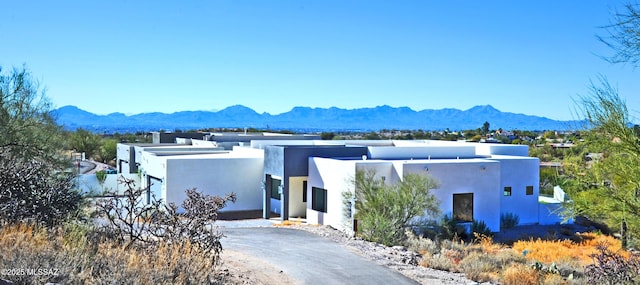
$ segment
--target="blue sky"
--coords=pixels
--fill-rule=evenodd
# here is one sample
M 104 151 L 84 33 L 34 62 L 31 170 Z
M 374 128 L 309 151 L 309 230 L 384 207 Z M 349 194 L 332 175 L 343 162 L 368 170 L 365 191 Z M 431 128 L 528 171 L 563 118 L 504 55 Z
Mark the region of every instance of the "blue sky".
M 73 105 L 98 114 L 121 112 L 129 114 L 155 111 L 168 113 L 185 110 L 217 110 L 240 103 L 259 112 L 283 113 L 295 106 L 356 108 L 382 105 L 407 106 L 415 110 L 448 108 L 467 109 L 477 105 L 491 105 L 503 111 L 543 116 L 563 120 L 574 118 L 574 98 L 587 92 L 589 81 L 605 75 L 626 100 L 629 108 L 637 116 L 640 109 L 640 72 L 629 65 L 612 65 L 597 57 L 611 52 L 594 37 L 610 20 L 614 10 L 622 8 L 623 1 L 362 1 L 11 1 L 3 3 L 0 21 L 0 65 L 5 69 L 25 64 L 46 89 L 55 106 Z

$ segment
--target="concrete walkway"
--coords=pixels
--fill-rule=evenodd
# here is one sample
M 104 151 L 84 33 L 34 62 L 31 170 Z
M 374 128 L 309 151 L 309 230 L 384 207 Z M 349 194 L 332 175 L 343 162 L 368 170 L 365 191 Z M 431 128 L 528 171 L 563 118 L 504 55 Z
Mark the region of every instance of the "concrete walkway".
M 418 284 L 412 280 L 392 270 L 368 260 L 350 251 L 341 245 L 322 237 L 303 231 L 285 228 L 269 227 L 241 228 L 237 227 L 223 227 L 221 229 L 225 236 L 221 241 L 223 248 L 243 253 L 262 260 L 291 277 L 305 284 Z

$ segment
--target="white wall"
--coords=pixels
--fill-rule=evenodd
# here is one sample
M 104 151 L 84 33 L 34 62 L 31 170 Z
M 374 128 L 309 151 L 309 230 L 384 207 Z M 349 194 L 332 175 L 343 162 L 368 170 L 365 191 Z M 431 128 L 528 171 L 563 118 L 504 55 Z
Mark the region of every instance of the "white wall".
M 117 158 L 116 162 L 120 165 L 122 169 L 117 169 L 122 173 L 130 173 L 130 169 L 129 163 L 135 163 L 130 161 L 131 157 L 130 155 L 131 155 L 130 151 L 131 147 L 128 145 L 120 143 L 118 143 L 117 146 Z
M 228 193 L 235 192 L 237 196 L 237 202 L 229 204 L 221 211 L 234 211 L 257 210 L 262 209 L 262 186 L 263 156 L 247 157 L 235 157 L 223 154 L 221 155 L 205 155 L 197 157 L 183 156 L 178 156 L 167 159 L 167 176 L 165 180 L 166 189 L 164 190 L 167 202 L 173 202 L 179 205 L 186 197 L 185 190 L 195 188 L 205 194 L 223 196 Z
M 439 187 L 431 191 L 440 202 L 441 214 L 452 215 L 453 211 L 453 194 L 473 193 L 473 219 L 484 221 L 489 228 L 495 232 L 500 230 L 500 166 L 498 162 L 481 159 L 457 160 L 443 159 L 445 160 L 425 160 L 408 162 L 403 165 L 404 173 L 423 173 L 428 175 L 438 182 Z
M 119 178 L 122 176 L 128 179 L 134 180 L 136 187 L 141 187 L 140 180 L 138 174 L 133 174 L 123 173 L 121 174 L 108 174 L 103 184 L 100 184 L 97 179 L 95 174 L 87 174 L 79 175 L 76 180 L 78 189 L 83 193 L 88 193 L 101 194 L 105 191 L 112 192 L 116 192 L 120 194 L 124 193 L 125 187 L 123 184 L 118 183 Z
M 406 146 L 402 147 L 386 146 L 381 146 L 369 147 L 369 152 L 370 158 L 375 159 L 422 158 L 430 158 L 434 159 L 439 158 L 454 158 L 458 157 L 463 158 L 476 157 L 476 150 L 474 146 L 470 145 L 460 145 L 436 146 Z
M 343 213 L 342 191 L 353 191 L 354 186 L 353 179 L 355 176 L 355 161 L 341 160 L 325 158 L 315 158 L 313 157 L 309 159 L 309 176 L 307 192 L 307 222 L 310 224 L 317 224 L 330 225 L 336 228 L 345 230 L 348 226 L 349 220 L 344 218 Z M 322 188 L 327 190 L 327 212 L 325 213 L 313 210 L 311 207 L 312 199 L 312 187 Z
M 538 204 L 539 188 L 539 161 L 537 158 L 525 157 L 503 156 L 492 156 L 491 160 L 499 161 L 501 166 L 501 185 L 499 190 L 500 194 L 502 213 L 513 213 L 519 215 L 520 224 L 533 224 L 539 222 L 539 208 Z M 503 191 L 506 186 L 512 187 L 512 196 L 503 196 Z M 533 195 L 526 195 L 526 186 L 533 186 L 534 190 Z
M 516 145 L 504 144 L 482 143 L 468 143 L 476 146 L 478 155 L 499 155 L 522 156 L 527 157 L 529 148 L 527 145 Z
M 156 199 L 162 199 L 163 201 L 167 201 L 166 192 L 166 183 L 165 183 L 167 175 L 167 161 L 166 157 L 158 156 L 150 152 L 143 151 L 139 153 L 138 163 L 140 163 L 139 169 L 141 174 L 141 187 L 145 188 L 148 187 L 153 187 L 154 190 L 158 190 L 161 194 L 153 193 L 156 195 Z M 148 185 L 148 175 L 158 179 L 162 181 L 161 185 Z M 157 183 L 156 181 L 151 183 Z
M 561 214 L 564 209 L 562 203 L 539 203 L 539 214 L 538 221 L 539 219 L 539 224 L 543 225 L 547 225 L 558 224 L 565 222 L 565 220 Z M 574 223 L 570 218 L 567 222 L 570 223 Z
M 327 214 L 310 209 L 311 201 L 309 200 L 307 212 L 307 222 L 329 225 L 344 230 L 349 228 L 345 226 L 349 221 L 344 219 L 342 191 L 353 191 L 354 186 L 350 179 L 354 177 L 356 169 L 365 171 L 371 169 L 376 171 L 378 177 L 385 176 L 385 183 L 396 183 L 404 173 L 424 173 L 429 175 L 439 182 L 439 187 L 431 191 L 441 203 L 442 214 L 452 214 L 453 208 L 453 194 L 474 193 L 474 219 L 483 220 L 492 231 L 499 231 L 500 225 L 500 167 L 498 162 L 480 159 L 464 160 L 451 159 L 445 160 L 412 160 L 402 161 L 360 160 L 342 160 L 326 158 L 310 158 L 308 194 L 311 198 L 311 187 L 326 188 L 328 197 Z

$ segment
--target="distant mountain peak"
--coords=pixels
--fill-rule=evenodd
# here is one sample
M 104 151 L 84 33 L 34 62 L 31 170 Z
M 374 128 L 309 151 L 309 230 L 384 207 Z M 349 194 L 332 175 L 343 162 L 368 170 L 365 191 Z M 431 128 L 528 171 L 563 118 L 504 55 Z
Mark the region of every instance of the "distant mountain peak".
M 471 108 L 466 111 L 470 112 L 500 112 L 500 111 L 492 106 L 493 105 L 478 105 Z

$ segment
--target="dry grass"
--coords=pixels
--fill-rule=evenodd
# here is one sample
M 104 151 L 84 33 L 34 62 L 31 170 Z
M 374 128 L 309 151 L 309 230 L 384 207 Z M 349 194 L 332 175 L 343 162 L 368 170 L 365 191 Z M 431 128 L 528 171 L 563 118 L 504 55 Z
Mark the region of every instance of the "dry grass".
M 502 277 L 502 284 L 507 285 L 534 285 L 538 284 L 540 277 L 539 272 L 529 266 L 522 264 L 514 264 L 504 270 Z
M 576 260 L 580 261 L 582 265 L 586 265 L 592 263 L 592 259 L 590 255 L 596 253 L 596 246 L 602 243 L 607 244 L 612 251 L 621 251 L 622 247 L 620 241 L 612 237 L 593 233 L 576 234 L 583 241 L 577 242 L 569 240 L 560 240 L 550 241 L 541 239 L 525 241 L 518 241 L 513 244 L 513 250 L 519 253 L 525 253 L 528 260 L 546 263 L 554 263 Z
M 52 230 L 22 224 L 0 227 L 0 269 L 45 269 L 54 274 L 1 276 L 18 284 L 43 284 L 48 282 L 70 284 L 213 284 L 222 282 L 216 278 L 216 262 L 211 255 L 204 255 L 189 243 L 175 244 L 162 243 L 152 247 L 137 247 L 126 249 L 121 245 L 97 237 L 88 229 L 81 226 L 74 226 Z
M 418 252 L 423 255 L 420 265 L 432 268 L 454 272 L 463 272 L 469 278 L 478 282 L 491 282 L 505 284 L 581 284 L 586 282 L 584 275 L 584 266 L 593 263 L 589 255 L 596 252 L 596 245 L 606 243 L 614 250 L 621 250 L 621 242 L 612 237 L 590 233 L 575 237 L 581 242 L 565 241 L 547 241 L 541 240 L 517 241 L 512 248 L 495 242 L 489 237 L 477 235 L 474 243 L 457 242 L 445 240 L 437 242 L 421 237 L 409 236 L 407 243 L 408 248 Z M 526 250 L 527 254 L 522 254 Z

